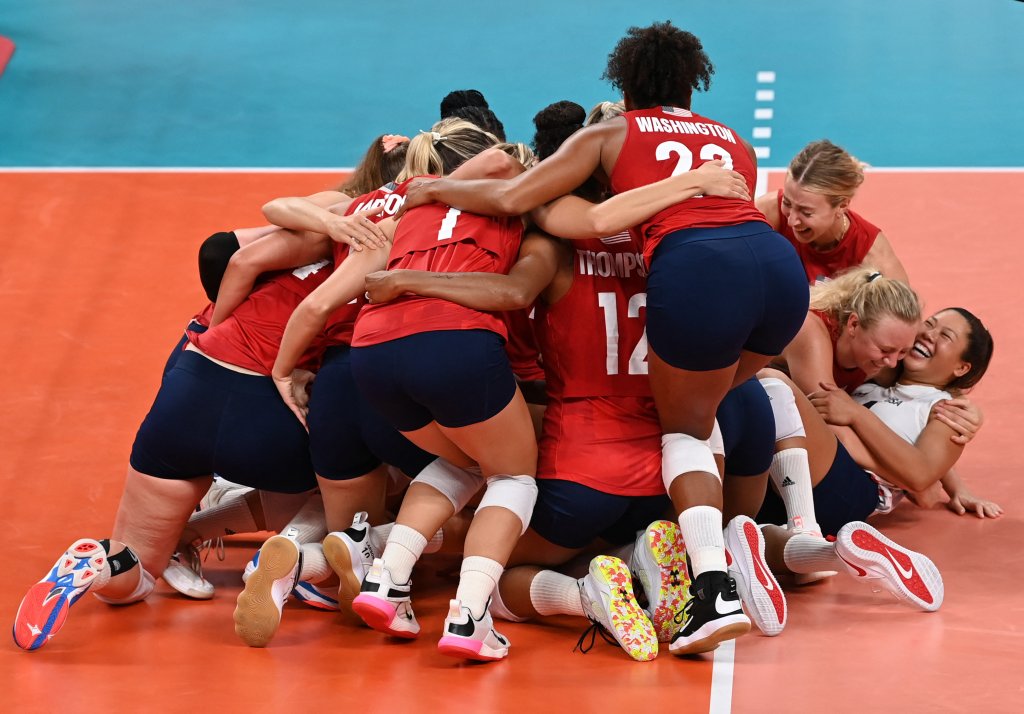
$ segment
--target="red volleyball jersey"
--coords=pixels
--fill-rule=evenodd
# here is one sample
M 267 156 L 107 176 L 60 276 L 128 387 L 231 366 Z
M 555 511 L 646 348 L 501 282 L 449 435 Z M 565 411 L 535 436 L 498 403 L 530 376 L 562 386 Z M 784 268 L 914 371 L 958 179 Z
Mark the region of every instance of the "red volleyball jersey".
M 566 480 L 585 485 L 605 493 L 627 496 L 647 496 L 665 493 L 661 465 L 661 428 L 652 398 L 620 396 L 616 397 L 592 397 L 581 399 L 551 399 L 545 411 L 542 436 L 539 442 L 538 478 Z
M 720 123 L 683 109 L 671 107 L 655 107 L 626 113 L 627 134 L 611 176 L 612 191 L 619 193 L 688 171 L 712 160 L 723 160 L 726 168 L 735 170 L 743 176 L 753 197 L 756 181 L 756 166 L 746 147 L 731 129 Z M 765 221 L 764 217 L 751 200 L 704 196 L 683 201 L 662 211 L 635 229 L 644 246 L 643 253 L 648 263 L 662 237 L 673 231 L 687 228 L 728 226 L 750 221 Z
M 510 311 L 504 311 L 499 314 L 506 326 L 508 336 L 505 348 L 513 372 L 518 379 L 526 381 L 545 380 L 545 374 L 541 364 L 541 357 L 534 332 L 532 315 L 533 307 L 520 310 Z
M 782 212 L 783 191 L 779 190 L 777 196 L 779 214 L 783 219 L 779 232 L 795 247 L 806 272 L 810 285 L 830 278 L 842 270 L 862 264 L 881 230 L 853 211 L 847 211 L 849 226 L 841 242 L 830 250 L 820 251 L 807 244 L 798 241 L 792 228 L 784 219 Z
M 296 306 L 331 274 L 333 267 L 329 261 L 325 260 L 292 271 L 277 273 L 259 284 L 224 322 L 200 334 L 188 333 L 189 340 L 210 357 L 269 376 L 277 355 L 286 324 Z M 325 335 L 321 334 L 307 349 L 299 363 L 300 368 L 311 369 L 317 367 L 321 356 L 328 343 Z
M 362 210 L 376 207 L 381 209 L 381 214 L 368 216 L 372 222 L 377 223 L 394 216 L 404 203 L 406 192 L 409 181 L 398 184 L 391 182 L 373 191 L 353 199 L 344 215 L 348 216 Z M 355 318 L 362 307 L 367 304 L 365 297 L 361 295 L 332 313 L 324 330 L 327 341 L 330 346 L 351 344 Z M 350 246 L 340 242 L 333 242 L 333 260 L 335 266 L 339 266 L 351 254 Z
M 534 327 L 543 360 L 549 394 L 554 398 L 650 396 L 645 328 L 646 306 L 646 269 L 642 258 L 628 234 L 623 233 L 613 237 L 572 242 L 574 253 L 574 277 L 570 290 L 552 306 L 538 301 Z
M 841 366 L 838 361 L 836 346 L 841 329 L 835 318 L 829 314 L 812 308 L 811 312 L 817 316 L 825 324 L 830 336 L 833 352 L 833 378 L 836 385 L 847 392 L 851 392 L 867 381 L 867 375 L 857 367 L 851 369 Z
M 524 225 L 520 218 L 491 218 L 463 212 L 443 204 L 428 204 L 408 211 L 399 223 L 387 265 L 388 269 L 412 269 L 436 272 L 486 272 L 507 274 L 517 258 Z M 485 329 L 507 338 L 507 329 L 499 316 L 467 308 L 446 300 L 409 295 L 400 297 L 390 303 L 366 305 L 357 318 L 352 345 L 357 346 L 372 345 L 427 331 Z

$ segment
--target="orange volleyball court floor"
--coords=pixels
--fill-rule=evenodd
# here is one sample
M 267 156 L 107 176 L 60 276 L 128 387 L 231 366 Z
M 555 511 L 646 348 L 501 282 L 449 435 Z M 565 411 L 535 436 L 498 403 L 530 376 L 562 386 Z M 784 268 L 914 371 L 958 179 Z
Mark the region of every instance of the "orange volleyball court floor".
M 788 590 L 791 623 L 777 639 L 748 635 L 713 659 L 681 660 L 664 651 L 653 663 L 637 663 L 601 641 L 585 656 L 572 650 L 586 623 L 567 618 L 540 624 L 501 624 L 514 646 L 507 662 L 468 666 L 438 655 L 434 647 L 454 585 L 435 574 L 456 568 L 457 560 L 426 560 L 417 579 L 417 611 L 425 629 L 419 641 L 396 645 L 342 617 L 288 604 L 278 637 L 265 649 L 249 649 L 234 636 L 232 614 L 242 565 L 260 541 L 257 536 L 229 542 L 226 561 L 207 560 L 207 573 L 219 590 L 211 602 L 186 601 L 161 582 L 147 602 L 115 610 L 87 596 L 75 605 L 63 630 L 44 649 L 26 654 L 7 639 L 0 647 L 0 712 L 245 712 L 309 710 L 371 712 L 467 711 L 892 712 L 1024 711 L 1024 550 L 1024 522 L 1017 481 L 1024 473 L 1017 420 L 1024 372 L 1016 351 L 1024 348 L 1017 300 L 1024 282 L 1024 250 L 1009 197 L 1024 195 L 1024 171 L 871 171 L 853 206 L 887 233 L 929 310 L 960 304 L 979 314 L 996 336 L 992 369 L 973 395 L 987 414 L 982 432 L 968 447 L 958 467 L 975 492 L 1003 504 L 1007 514 L 995 522 L 906 506 L 873 522 L 897 541 L 930 555 L 945 576 L 946 600 L 940 612 L 923 615 L 840 576 L 817 586 Z M 195 259 L 198 243 L 211 232 L 262 223 L 258 206 L 273 196 L 306 194 L 333 185 L 338 177 L 322 173 L 0 171 L 0 349 L 4 398 L 0 402 L 0 485 L 7 550 L 0 563 L 0 617 L 11 623 L 22 594 L 74 539 L 109 535 L 133 436 L 156 391 L 164 361 L 189 318 L 204 304 Z

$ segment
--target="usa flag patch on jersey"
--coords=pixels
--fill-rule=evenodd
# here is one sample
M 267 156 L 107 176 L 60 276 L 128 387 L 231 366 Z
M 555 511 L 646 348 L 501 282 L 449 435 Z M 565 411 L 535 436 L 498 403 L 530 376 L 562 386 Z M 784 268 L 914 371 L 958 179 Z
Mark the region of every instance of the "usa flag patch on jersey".
M 662 106 L 661 110 L 664 114 L 675 117 L 693 117 L 692 112 L 688 110 L 674 107 Z

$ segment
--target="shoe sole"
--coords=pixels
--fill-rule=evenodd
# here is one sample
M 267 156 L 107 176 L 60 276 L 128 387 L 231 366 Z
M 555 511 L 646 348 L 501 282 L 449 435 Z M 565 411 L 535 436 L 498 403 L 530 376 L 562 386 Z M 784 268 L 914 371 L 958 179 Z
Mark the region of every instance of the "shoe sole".
M 502 660 L 508 656 L 508 647 L 503 647 L 498 649 L 489 647 L 483 642 L 477 640 L 446 635 L 438 641 L 438 651 L 445 656 L 482 662 Z
M 938 569 L 931 560 L 922 554 L 907 549 L 897 544 L 869 525 L 861 523 L 851 527 L 844 526 L 837 536 L 836 551 L 840 558 L 852 568 L 854 577 L 858 579 L 877 580 L 899 599 L 928 612 L 933 612 L 940 608 L 944 598 L 944 587 L 942 577 Z M 912 573 L 908 578 L 900 570 Z
M 60 560 L 51 567 L 46 578 L 30 587 L 19 606 L 12 629 L 13 639 L 20 648 L 31 651 L 41 648 L 62 628 L 66 621 L 70 607 L 88 590 L 106 561 L 106 553 L 100 543 L 91 539 L 80 539 L 70 546 Z M 70 581 L 62 585 L 57 582 L 70 576 Z
M 327 535 L 323 542 L 323 550 L 325 558 L 332 569 L 339 576 L 338 604 L 341 609 L 353 610 L 353 602 L 360 593 L 361 582 L 355 573 L 350 550 L 340 537 L 332 533 Z
M 609 600 L 603 604 L 611 626 L 611 634 L 631 658 L 637 661 L 652 661 L 658 654 L 658 638 L 654 626 L 637 602 L 634 595 L 631 576 L 628 569 L 620 559 L 606 556 L 598 556 L 591 561 L 589 572 L 591 577 L 602 586 L 602 599 L 607 591 Z
M 366 593 L 360 593 L 352 602 L 352 609 L 368 626 L 377 631 L 388 635 L 405 639 L 415 639 L 420 631 L 411 631 L 395 628 L 391 625 L 397 620 L 401 622 L 394 607 L 387 601 Z
M 645 571 L 658 573 L 659 580 L 656 591 L 652 583 L 643 584 L 648 593 L 657 592 L 657 602 L 650 604 L 654 628 L 660 642 L 669 642 L 675 633 L 677 626 L 674 620 L 676 613 L 682 611 L 689 597 L 688 589 L 689 580 L 685 557 L 685 548 L 677 525 L 669 521 L 661 521 L 648 528 L 644 535 L 644 545 L 639 556 Z
M 764 554 L 764 540 L 756 524 L 750 518 L 739 518 L 730 522 L 725 531 L 725 545 L 733 559 L 733 568 L 738 571 L 736 581 L 741 600 L 747 607 L 747 611 L 760 631 L 767 636 L 778 636 L 785 627 L 788 616 L 788 608 L 784 593 L 765 561 Z
M 161 577 L 170 587 L 180 594 L 191 599 L 200 600 L 208 600 L 214 598 L 215 588 L 209 583 L 205 586 L 194 586 L 192 577 L 199 577 L 187 565 L 179 562 L 168 565 Z M 179 569 L 186 572 L 178 574 Z
M 275 602 L 272 592 L 275 581 L 289 576 L 298 563 L 299 551 L 294 542 L 280 536 L 274 536 L 261 547 L 258 566 L 249 576 L 242 591 L 239 595 L 233 616 L 235 623 L 235 633 L 250 647 L 264 647 L 272 640 L 281 621 L 281 612 Z
M 670 645 L 670 651 L 675 655 L 680 656 L 698 654 L 715 650 L 722 642 L 737 638 L 749 632 L 751 624 L 746 615 L 736 614 L 719 618 L 699 629 L 687 644 Z

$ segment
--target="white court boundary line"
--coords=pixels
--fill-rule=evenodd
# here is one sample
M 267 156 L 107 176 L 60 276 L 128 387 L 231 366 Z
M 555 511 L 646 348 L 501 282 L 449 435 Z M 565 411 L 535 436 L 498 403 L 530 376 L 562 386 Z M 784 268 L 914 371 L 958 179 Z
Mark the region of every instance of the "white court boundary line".
M 736 640 L 732 639 L 723 643 L 714 651 L 709 714 L 731 714 L 731 707 L 733 686 Z

